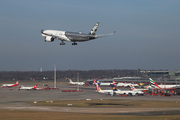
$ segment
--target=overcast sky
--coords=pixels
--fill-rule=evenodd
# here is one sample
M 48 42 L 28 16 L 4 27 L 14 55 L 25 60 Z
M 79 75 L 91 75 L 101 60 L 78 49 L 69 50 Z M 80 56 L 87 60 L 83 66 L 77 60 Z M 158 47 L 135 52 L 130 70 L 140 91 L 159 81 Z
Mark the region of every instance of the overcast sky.
M 49 70 L 53 70 L 55 64 L 58 70 L 81 70 L 104 69 L 151 69 L 160 70 L 158 69 L 180 70 L 180 0 L 150 0 L 152 1 L 143 0 L 66 0 L 0 0 L 0 71 L 30 71 L 28 70 L 39 71 L 41 67 L 43 71 Z M 40 32 L 42 29 L 46 30 L 46 29 L 70 31 L 77 32 L 89 33 L 96 22 L 100 22 L 100 24 L 96 34 L 104 34 L 116 31 L 115 35 L 86 42 L 79 42 L 77 46 L 72 46 L 72 42 L 66 42 L 66 45 L 60 46 L 60 40 L 56 40 L 53 42 L 44 42 Z

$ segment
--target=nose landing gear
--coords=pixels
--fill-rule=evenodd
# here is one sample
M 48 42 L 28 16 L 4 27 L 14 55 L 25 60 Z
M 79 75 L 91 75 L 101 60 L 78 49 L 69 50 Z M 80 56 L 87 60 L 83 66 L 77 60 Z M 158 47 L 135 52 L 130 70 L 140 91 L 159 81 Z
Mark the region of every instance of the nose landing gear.
M 65 44 L 62 40 L 62 44 L 61 42 L 60 45 L 65 45 Z

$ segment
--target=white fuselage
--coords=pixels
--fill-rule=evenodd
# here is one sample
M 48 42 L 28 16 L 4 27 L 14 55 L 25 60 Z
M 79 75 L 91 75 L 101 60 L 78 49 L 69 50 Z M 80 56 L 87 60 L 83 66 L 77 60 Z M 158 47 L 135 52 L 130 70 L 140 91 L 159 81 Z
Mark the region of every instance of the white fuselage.
M 110 83 L 102 83 L 102 82 L 98 85 L 107 85 L 108 86 L 112 84 Z
M 82 82 L 69 82 L 70 84 L 79 85 L 84 85 L 86 83 Z
M 148 86 L 151 88 L 158 88 L 159 90 L 159 87 L 163 89 L 167 89 L 172 88 L 180 87 L 180 85 L 157 85 L 160 87 L 154 86 Z
M 97 92 L 110 95 L 113 96 L 114 92 L 113 94 L 113 90 L 99 90 L 101 91 L 97 91 Z
M 10 87 L 14 85 L 15 84 L 3 84 L 2 87 Z
M 134 91 L 145 91 L 150 89 L 133 89 L 135 90 L 131 90 Z
M 34 88 L 34 86 L 32 87 L 28 87 L 22 86 L 21 85 L 20 90 L 30 90 Z
M 140 86 L 138 84 L 126 83 L 120 83 L 116 84 L 117 88 L 119 86 L 127 87 L 131 85 L 136 86 L 134 87 Z
M 118 90 L 113 92 L 118 95 L 120 94 L 124 94 L 129 95 L 129 94 L 134 95 L 139 94 L 143 94 L 145 92 L 139 91 L 129 91 L 131 90 L 125 91 Z
M 113 92 L 113 90 L 101 90 L 96 92 L 103 93 L 107 93 L 108 94 Z

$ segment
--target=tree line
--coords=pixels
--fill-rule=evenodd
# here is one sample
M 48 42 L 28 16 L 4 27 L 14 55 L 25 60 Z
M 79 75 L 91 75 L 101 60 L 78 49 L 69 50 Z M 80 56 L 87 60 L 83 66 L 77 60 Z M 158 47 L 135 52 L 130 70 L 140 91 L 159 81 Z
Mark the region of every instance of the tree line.
M 56 73 L 56 79 L 60 81 L 64 81 L 68 78 L 72 79 L 77 79 L 77 74 L 79 74 L 80 81 L 83 81 L 88 79 L 97 78 L 102 78 L 100 79 L 106 78 L 123 77 L 132 76 L 130 77 L 137 76 L 141 76 L 141 72 L 140 74 L 139 70 L 121 70 L 115 69 L 113 70 L 63 70 L 65 71 L 57 70 Z M 27 81 L 32 80 L 53 80 L 54 78 L 54 71 L 41 71 L 43 72 L 37 71 L 1 71 L 0 74 L 0 78 L 1 82 L 3 80 L 7 81 L 8 80 L 29 80 Z

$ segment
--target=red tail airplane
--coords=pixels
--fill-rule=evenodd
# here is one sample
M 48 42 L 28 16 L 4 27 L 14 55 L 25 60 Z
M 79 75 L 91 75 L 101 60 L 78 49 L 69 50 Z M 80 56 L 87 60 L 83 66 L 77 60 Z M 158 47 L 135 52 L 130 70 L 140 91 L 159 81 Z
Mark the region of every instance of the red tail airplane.
M 14 84 L 4 84 L 3 83 L 2 88 L 5 87 L 13 87 L 18 85 L 18 81 Z

